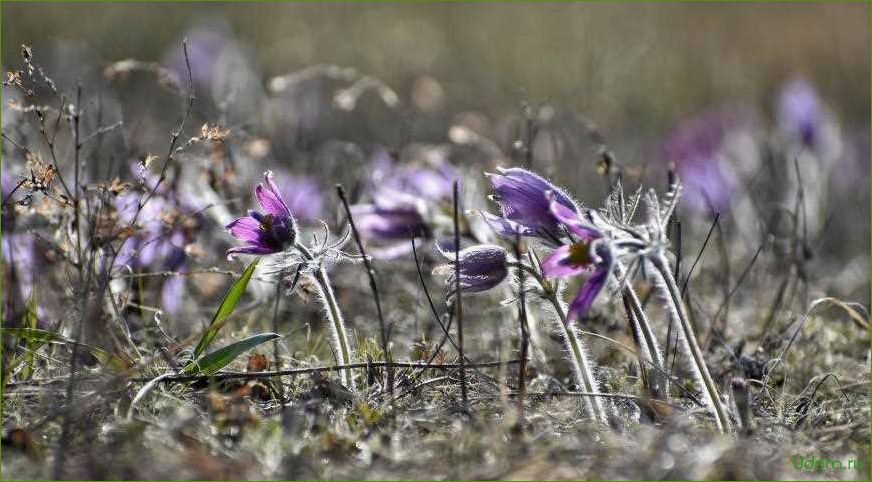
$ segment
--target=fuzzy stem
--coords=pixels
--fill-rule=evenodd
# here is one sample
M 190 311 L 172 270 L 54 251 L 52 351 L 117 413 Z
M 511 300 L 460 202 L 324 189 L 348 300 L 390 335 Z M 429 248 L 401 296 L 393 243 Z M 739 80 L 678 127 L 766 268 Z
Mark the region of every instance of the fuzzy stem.
M 621 290 L 627 301 L 631 312 L 627 314 L 635 331 L 641 335 L 647 352 L 655 369 L 655 393 L 668 394 L 668 377 L 664 376 L 664 370 L 665 364 L 658 344 L 649 320 L 635 291 L 632 287 L 628 280 L 624 280 Z M 620 263 L 616 263 L 616 277 L 620 279 L 624 277 L 624 267 Z
M 319 290 L 332 330 L 333 340 L 336 347 L 338 356 L 337 363 L 343 365 L 347 365 L 351 364 L 351 353 L 347 335 L 344 324 L 344 319 L 336 301 L 331 284 L 323 267 L 319 267 L 313 275 Z M 351 390 L 355 391 L 353 375 L 350 369 L 346 369 L 341 372 L 344 385 Z
M 509 263 L 509 265 L 524 271 L 532 276 L 538 282 L 546 297 L 552 304 L 558 316 L 558 323 L 564 332 L 564 339 L 570 354 L 576 383 L 588 393 L 599 393 L 599 387 L 591 371 L 585 347 L 578 333 L 567 321 L 565 304 L 559 299 L 556 289 L 536 270 L 518 261 Z M 584 401 L 595 419 L 604 423 L 608 422 L 599 397 L 589 397 Z
M 342 365 L 351 365 L 351 350 L 344 322 L 344 318 L 336 300 L 329 278 L 323 266 L 319 266 L 311 276 L 315 282 L 327 315 L 332 334 L 332 338 L 337 364 Z M 351 369 L 346 369 L 340 372 L 343 385 L 353 392 L 356 392 L 353 375 Z M 303 244 L 297 243 L 296 247 L 308 261 L 316 261 L 313 255 Z
M 584 345 L 576 330 L 568 323 L 564 305 L 559 299 L 555 291 L 548 289 L 547 292 L 549 301 L 553 304 L 558 316 L 559 325 L 563 328 L 565 341 L 569 351 L 576 382 L 584 392 L 600 394 L 598 385 L 592 373 Z M 608 423 L 599 397 L 585 397 L 585 404 L 594 418 L 599 422 Z
M 697 342 L 684 305 L 681 299 L 680 292 L 672 272 L 669 268 L 667 260 L 661 255 L 651 257 L 652 263 L 657 270 L 666 287 L 666 291 L 674 313 L 678 319 L 685 344 L 691 356 L 693 370 L 704 391 L 705 399 L 714 413 L 717 426 L 721 432 L 730 432 L 730 423 L 726 410 L 722 404 L 715 384 L 709 373 L 700 348 Z

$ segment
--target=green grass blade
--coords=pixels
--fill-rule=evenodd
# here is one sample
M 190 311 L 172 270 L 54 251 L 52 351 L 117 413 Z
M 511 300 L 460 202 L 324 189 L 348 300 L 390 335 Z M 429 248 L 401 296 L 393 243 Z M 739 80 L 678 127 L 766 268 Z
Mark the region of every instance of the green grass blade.
M 274 333 L 264 333 L 255 335 L 217 350 L 190 363 L 184 369 L 184 373 L 201 373 L 205 375 L 211 375 L 216 373 L 231 362 L 241 354 L 259 345 L 270 341 L 280 337 Z
M 227 293 L 209 325 L 197 345 L 193 353 L 193 359 L 196 360 L 201 357 L 209 346 L 234 310 L 245 291 L 248 284 L 254 272 L 258 259 L 255 259 L 246 269 L 238 280 L 233 285 Z
M 3 334 L 16 337 L 36 346 L 49 343 L 56 344 L 75 345 L 75 341 L 54 332 L 33 328 L 3 328 Z M 103 366 L 108 366 L 116 371 L 121 372 L 131 367 L 134 363 L 129 359 L 111 353 L 103 349 L 82 343 L 78 344 L 88 350 L 92 356 L 98 360 Z
M 3 333 L 26 341 L 29 343 L 41 343 L 69 344 L 74 343 L 70 340 L 57 333 L 35 328 L 3 328 Z
M 24 355 L 24 366 L 22 376 L 23 380 L 29 380 L 32 376 L 34 367 L 35 352 L 43 343 L 27 340 Z M 25 327 L 32 329 L 36 329 L 38 325 L 38 318 L 37 314 L 38 302 L 35 286 L 26 304 L 25 320 Z

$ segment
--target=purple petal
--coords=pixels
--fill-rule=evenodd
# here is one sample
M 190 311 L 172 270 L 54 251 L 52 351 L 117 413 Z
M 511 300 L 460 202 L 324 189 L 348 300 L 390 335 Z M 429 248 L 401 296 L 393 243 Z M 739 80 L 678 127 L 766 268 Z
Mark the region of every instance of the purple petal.
M 231 235 L 244 242 L 256 242 L 260 240 L 262 235 L 261 225 L 257 220 L 250 216 L 246 216 L 237 219 L 227 225 L 226 228 L 230 233 Z
M 568 321 L 578 320 L 584 317 L 590 309 L 596 297 L 600 292 L 608 279 L 609 269 L 598 269 L 584 284 L 571 304 L 567 315 Z
M 595 228 L 581 219 L 580 215 L 576 212 L 570 209 L 560 202 L 554 193 L 549 193 L 549 208 L 551 212 L 559 222 L 566 226 L 570 231 L 581 239 L 586 241 L 590 241 L 601 237 L 601 233 Z
M 273 175 L 271 171 L 266 171 L 265 176 L 266 186 L 259 183 L 255 190 L 255 195 L 258 202 L 266 214 L 270 214 L 278 218 L 290 218 L 291 214 L 289 209 L 286 204 L 280 196 L 278 188 L 273 180 Z
M 570 261 L 571 255 L 571 245 L 563 245 L 553 251 L 549 257 L 544 260 L 542 264 L 542 273 L 548 278 L 561 278 L 575 276 L 590 270 L 585 266 L 573 266 Z
M 546 194 L 550 192 L 556 201 L 572 211 L 577 211 L 576 206 L 569 197 L 558 188 L 543 178 L 529 171 L 519 168 L 499 168 L 496 174 L 490 173 L 486 174 L 495 194 L 495 199 L 499 205 L 504 218 L 521 224 L 527 227 L 536 235 L 550 234 L 551 237 L 557 236 L 559 228 L 557 221 L 550 211 L 549 206 L 549 200 Z
M 524 236 L 534 235 L 534 231 L 528 227 L 522 225 L 513 221 L 485 212 L 481 212 L 481 214 L 486 223 L 500 236 L 505 237 L 513 237 L 517 235 Z

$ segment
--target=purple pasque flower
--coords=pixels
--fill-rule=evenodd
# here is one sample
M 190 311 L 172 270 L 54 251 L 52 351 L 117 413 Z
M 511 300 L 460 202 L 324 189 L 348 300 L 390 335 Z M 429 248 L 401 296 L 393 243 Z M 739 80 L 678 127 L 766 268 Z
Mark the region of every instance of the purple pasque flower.
M 415 203 L 401 201 L 399 195 L 397 202 L 386 202 L 384 198 L 378 198 L 374 204 L 353 205 L 351 209 L 357 227 L 363 239 L 393 241 L 406 241 L 411 238 L 423 236 L 427 229 L 425 222 Z
M 138 229 L 135 234 L 125 240 L 114 257 L 115 266 L 125 266 L 134 271 L 147 268 L 164 271 L 184 271 L 188 266 L 188 255 L 185 248 L 196 240 L 199 224 L 197 210 L 192 207 L 189 199 L 180 192 L 176 192 L 167 184 L 156 185 L 158 177 L 134 164 L 132 171 L 143 180 L 143 188 L 148 191 L 154 191 L 155 195 L 142 207 L 138 217 L 136 213 L 142 198 L 140 193 L 131 191 L 120 194 L 113 201 L 119 221 L 122 225 L 130 225 L 135 219 Z M 161 286 L 160 306 L 165 312 L 175 314 L 181 309 L 184 299 L 185 277 L 176 275 L 163 280 Z
M 364 239 L 379 244 L 372 252 L 373 255 L 385 259 L 395 258 L 408 253 L 411 248 L 409 239 L 429 236 L 433 230 L 432 221 L 437 218 L 441 208 L 448 208 L 451 199 L 453 184 L 458 177 L 457 170 L 451 165 L 443 161 L 434 166 L 397 166 L 385 152 L 375 158 L 373 165 L 373 186 L 372 203 L 355 205 L 350 208 L 358 230 Z
M 451 199 L 454 181 L 459 178 L 459 174 L 454 166 L 444 162 L 435 167 L 406 166 L 395 169 L 383 179 L 382 188 L 411 195 L 417 198 L 435 202 L 446 201 Z
M 188 53 L 193 80 L 199 84 L 207 84 L 214 79 L 215 74 L 223 50 L 231 43 L 229 30 L 225 25 L 218 24 L 214 25 L 201 25 L 191 29 L 186 33 Z M 187 64 L 182 46 L 176 46 L 164 57 L 163 62 L 178 75 L 180 79 L 187 79 Z
M 601 292 L 607 281 L 611 270 L 612 256 L 601 232 L 581 218 L 578 213 L 567 208 L 552 197 L 550 207 L 552 214 L 573 235 L 571 243 L 558 247 L 543 262 L 541 267 L 545 278 L 563 278 L 589 274 L 570 306 L 567 315 L 567 321 L 582 319 L 590 309 L 597 295 Z
M 572 199 L 560 189 L 540 176 L 521 168 L 498 168 L 498 173 L 486 173 L 494 192 L 493 198 L 499 205 L 502 217 L 484 213 L 485 219 L 499 235 L 509 237 L 517 235 L 542 237 L 555 242 L 563 234 L 559 221 L 553 214 L 550 208 L 549 193 L 553 193 L 554 202 L 562 206 L 568 211 L 577 212 L 578 208 Z
M 239 218 L 230 223 L 226 227 L 232 236 L 245 243 L 245 245 L 232 248 L 227 251 L 228 259 L 238 254 L 271 254 L 283 251 L 294 243 L 297 232 L 296 222 L 290 210 L 280 194 L 280 190 L 273 180 L 273 173 L 267 170 L 264 174 L 265 183 L 256 185 L 255 196 L 263 212 L 251 210 L 248 216 Z
M 448 251 L 438 250 L 450 263 L 435 268 L 434 272 L 442 274 L 448 274 L 449 297 L 457 293 L 457 275 L 459 270 L 459 288 L 462 293 L 476 293 L 486 291 L 497 286 L 508 277 L 508 252 L 500 246 L 488 244 L 480 244 L 463 249 L 458 253 Z M 460 257 L 457 271 L 454 264 L 455 260 L 455 254 Z
M 723 211 L 728 209 L 737 188 L 734 181 L 726 170 L 726 162 L 722 152 L 725 139 L 734 125 L 734 121 L 727 111 L 713 110 L 683 122 L 671 133 L 662 147 L 662 159 L 668 163 L 674 163 L 675 169 L 683 185 L 684 198 L 690 207 L 698 211 L 708 212 L 712 210 Z
M 2 197 L 4 200 L 12 194 L 13 190 L 15 190 L 19 183 L 16 180 L 14 176 L 10 175 L 5 172 L 0 172 L 0 180 L 2 180 L 2 183 L 0 183 L 0 192 L 2 192 Z
M 27 299 L 32 293 L 34 284 L 42 268 L 34 236 L 29 233 L 19 233 L 9 232 L 2 235 L 2 261 L 5 266 L 3 271 L 9 274 L 7 286 L 13 287 L 17 286 L 18 294 L 22 300 Z
M 814 148 L 819 141 L 822 126 L 826 120 L 824 107 L 813 85 L 807 80 L 803 78 L 795 78 L 787 83 L 778 94 L 776 109 L 777 120 L 784 132 L 796 139 L 806 146 Z
M 167 228 L 161 219 L 162 213 L 171 207 L 166 198 L 157 195 L 152 197 L 141 209 L 138 218 L 136 215 L 141 197 L 139 193 L 133 192 L 126 192 L 119 195 L 114 201 L 119 220 L 122 224 L 127 225 L 134 221 L 134 216 L 141 229 L 123 243 L 115 259 L 117 265 L 127 265 L 133 268 L 152 266 L 166 254 L 168 249 L 167 242 L 168 233 Z

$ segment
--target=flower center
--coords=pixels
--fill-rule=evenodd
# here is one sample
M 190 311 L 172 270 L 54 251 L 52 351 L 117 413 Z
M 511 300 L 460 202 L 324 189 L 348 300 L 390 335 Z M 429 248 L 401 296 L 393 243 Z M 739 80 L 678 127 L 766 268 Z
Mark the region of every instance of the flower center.
M 585 266 L 591 264 L 593 261 L 591 250 L 591 243 L 587 242 L 578 242 L 571 245 L 570 244 L 568 260 L 570 265 L 575 266 Z
M 260 229 L 265 232 L 271 233 L 273 229 L 273 215 L 268 214 L 261 217 L 260 222 Z

